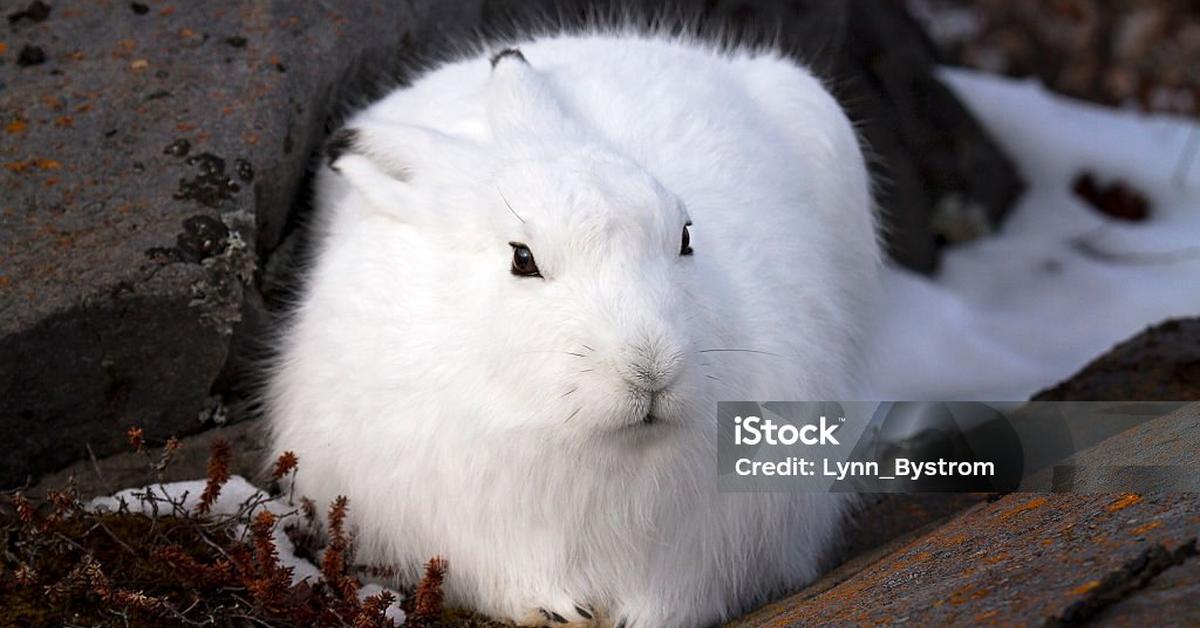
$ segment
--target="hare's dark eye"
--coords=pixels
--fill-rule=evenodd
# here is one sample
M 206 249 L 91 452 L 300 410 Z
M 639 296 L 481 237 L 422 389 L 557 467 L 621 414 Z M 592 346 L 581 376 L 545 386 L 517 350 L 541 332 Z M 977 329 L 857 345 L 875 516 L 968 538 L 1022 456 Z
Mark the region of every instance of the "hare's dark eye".
M 683 228 L 682 232 L 680 254 L 682 256 L 692 255 L 693 250 L 690 244 L 690 235 L 689 228 L 692 223 L 688 221 Z
M 529 248 L 524 244 L 510 241 L 510 245 L 513 249 L 513 254 L 511 268 L 511 273 L 516 276 L 537 277 L 542 277 L 533 255 Z

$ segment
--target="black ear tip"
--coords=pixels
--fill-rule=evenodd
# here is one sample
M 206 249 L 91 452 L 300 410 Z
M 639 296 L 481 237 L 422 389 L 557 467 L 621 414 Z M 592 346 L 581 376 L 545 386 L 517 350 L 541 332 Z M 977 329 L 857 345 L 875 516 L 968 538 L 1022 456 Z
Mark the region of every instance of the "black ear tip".
M 507 48 L 502 50 L 491 57 L 491 65 L 494 69 L 501 60 L 507 57 L 513 57 L 523 63 L 528 63 L 524 56 L 518 48 Z
M 347 152 L 351 150 L 358 139 L 358 130 L 350 128 L 341 128 L 332 134 L 327 140 L 324 145 L 323 150 L 327 165 L 332 166 L 334 162 Z

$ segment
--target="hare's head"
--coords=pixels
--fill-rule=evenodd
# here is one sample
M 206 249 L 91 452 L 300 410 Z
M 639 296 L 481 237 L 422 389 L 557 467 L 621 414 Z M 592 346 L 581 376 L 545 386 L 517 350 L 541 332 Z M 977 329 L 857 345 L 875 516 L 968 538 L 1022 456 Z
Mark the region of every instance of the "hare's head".
M 380 246 L 397 252 L 395 291 L 407 291 L 395 316 L 405 338 L 395 349 L 408 363 L 426 365 L 409 373 L 421 380 L 455 380 L 461 404 L 490 408 L 501 427 L 559 427 L 566 432 L 664 428 L 685 422 L 692 413 L 709 410 L 699 402 L 702 375 L 694 362 L 701 341 L 695 315 L 696 257 L 703 255 L 701 237 L 693 242 L 687 206 L 634 161 L 610 149 L 579 122 L 556 96 L 552 80 L 532 67 L 519 52 L 509 50 L 494 57 L 488 96 L 489 142 L 469 141 L 432 130 L 360 116 L 330 142 L 329 167 L 349 183 L 346 210 L 405 227 L 379 231 Z

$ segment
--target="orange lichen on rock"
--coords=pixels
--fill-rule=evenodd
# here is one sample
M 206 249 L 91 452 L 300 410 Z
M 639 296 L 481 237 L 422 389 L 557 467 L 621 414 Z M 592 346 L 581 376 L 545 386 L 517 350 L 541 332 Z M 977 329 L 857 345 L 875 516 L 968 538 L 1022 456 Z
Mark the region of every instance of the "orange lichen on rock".
M 948 600 L 951 605 L 958 606 L 987 597 L 991 592 L 991 588 L 978 588 L 973 585 L 966 585 L 950 593 Z
M 22 161 L 9 162 L 4 164 L 5 169 L 18 174 L 22 173 L 30 169 L 35 168 L 45 171 L 62 169 L 62 165 L 59 161 L 47 158 L 32 158 Z
M 1022 513 L 1040 508 L 1048 503 L 1048 500 L 1044 497 L 1037 497 L 1013 509 L 1000 513 L 999 518 L 1006 519 Z
M 1153 521 L 1132 529 L 1130 533 L 1135 536 L 1140 536 L 1151 530 L 1159 528 L 1163 525 L 1161 521 Z
M 1116 512 L 1125 509 L 1142 501 L 1142 496 L 1136 493 L 1126 493 L 1107 507 L 1107 512 Z
M 987 564 L 996 564 L 1007 560 L 1010 556 L 1009 552 L 1002 551 L 997 553 L 988 555 L 983 558 L 983 562 Z
M 979 622 L 984 622 L 998 615 L 999 611 L 997 610 L 992 610 L 982 613 L 978 614 L 974 617 L 974 621 Z
M 1101 586 L 1101 582 L 1098 580 L 1090 580 L 1072 589 L 1068 593 L 1071 595 L 1083 595 L 1092 591 Z

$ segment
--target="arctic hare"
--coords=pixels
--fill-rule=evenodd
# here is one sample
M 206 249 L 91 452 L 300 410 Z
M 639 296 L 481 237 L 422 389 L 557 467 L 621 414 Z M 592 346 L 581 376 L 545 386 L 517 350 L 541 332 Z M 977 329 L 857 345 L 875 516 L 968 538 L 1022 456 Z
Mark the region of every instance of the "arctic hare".
M 609 624 L 637 628 L 709 625 L 811 581 L 837 537 L 847 499 L 818 493 L 719 493 L 716 478 L 716 401 L 854 399 L 880 256 L 864 159 L 852 125 L 819 80 L 795 62 L 769 51 L 725 50 L 685 39 L 643 35 L 551 35 L 439 68 L 352 116 L 332 141 L 316 182 L 317 247 L 306 287 L 284 334 L 272 381 L 268 411 L 275 452 L 293 450 L 302 461 L 295 490 L 322 503 L 347 495 L 361 562 L 396 565 L 410 582 L 433 555 L 448 559 L 447 602 L 524 624 Z

